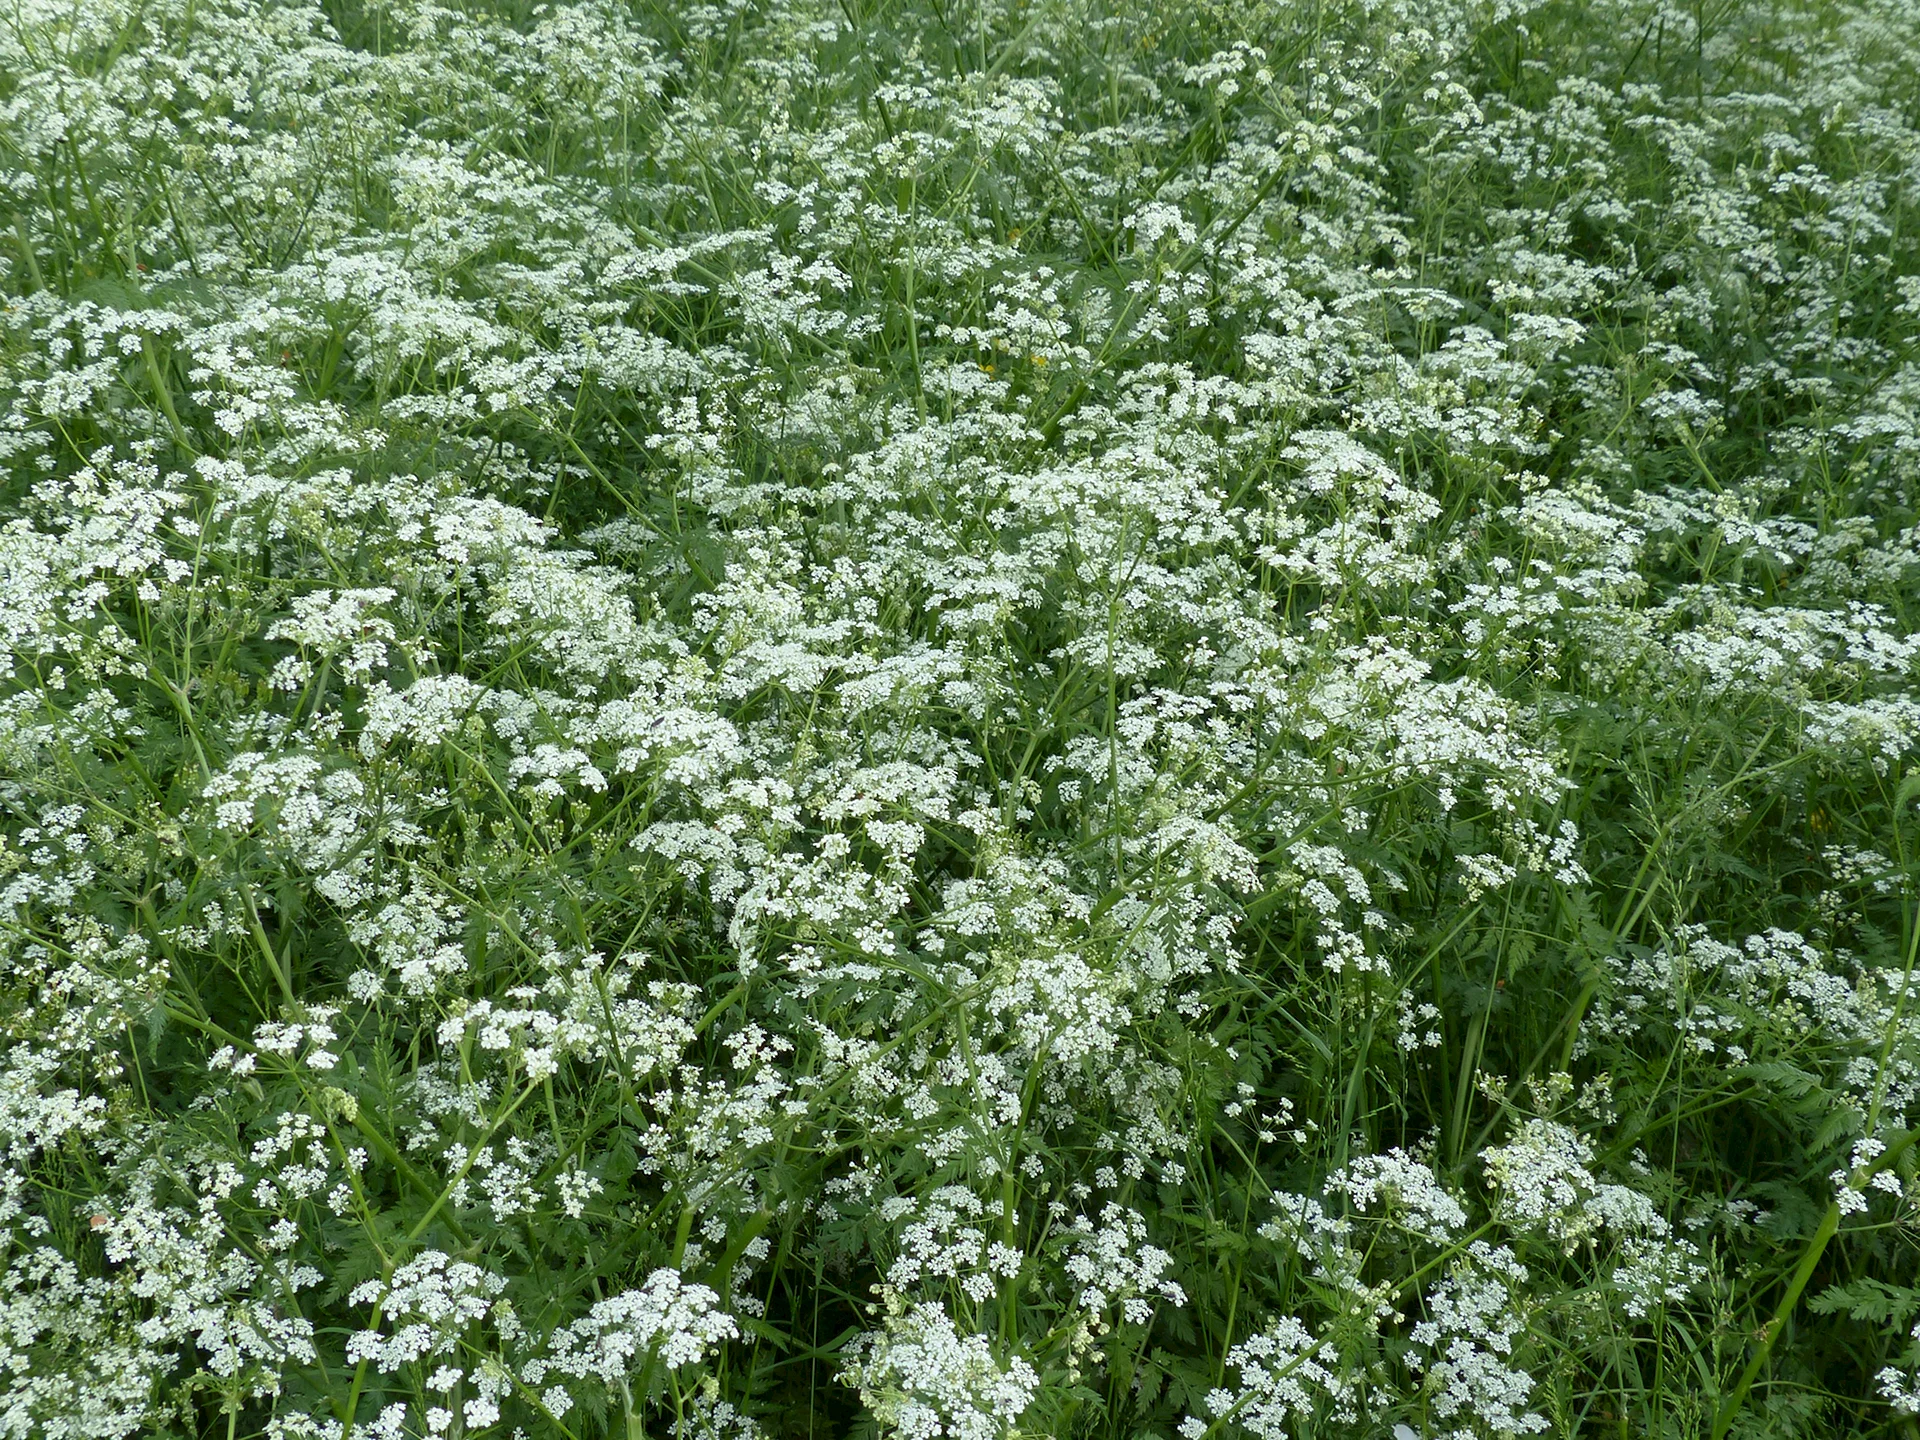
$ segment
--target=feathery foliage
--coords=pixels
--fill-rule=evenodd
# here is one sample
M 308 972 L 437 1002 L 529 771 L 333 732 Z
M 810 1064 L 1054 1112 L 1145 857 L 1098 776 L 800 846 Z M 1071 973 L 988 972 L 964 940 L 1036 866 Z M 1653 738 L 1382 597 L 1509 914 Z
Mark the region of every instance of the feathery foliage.
M 18 0 L 0 27 L 0 1437 L 957 1437 L 1912 1437 L 1920 1407 L 1920 993 L 1920 11 L 1907 0 L 564 0 Z

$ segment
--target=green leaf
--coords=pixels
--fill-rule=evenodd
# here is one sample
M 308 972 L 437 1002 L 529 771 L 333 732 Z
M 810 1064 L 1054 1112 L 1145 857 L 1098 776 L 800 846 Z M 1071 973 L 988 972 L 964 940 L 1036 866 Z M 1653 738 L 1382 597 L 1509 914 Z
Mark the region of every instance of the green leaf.
M 1831 1286 L 1807 1302 L 1813 1313 L 1825 1315 L 1843 1313 L 1855 1320 L 1881 1325 L 1903 1326 L 1915 1315 L 1920 1313 L 1920 1289 L 1893 1286 L 1868 1277 L 1843 1285 Z

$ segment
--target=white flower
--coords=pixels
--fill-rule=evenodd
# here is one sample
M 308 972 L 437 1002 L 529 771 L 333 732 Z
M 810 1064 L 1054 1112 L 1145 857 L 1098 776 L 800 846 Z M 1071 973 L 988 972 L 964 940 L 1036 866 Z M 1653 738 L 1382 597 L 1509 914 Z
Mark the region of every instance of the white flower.
M 884 1330 L 863 1336 L 850 1350 L 844 1377 L 856 1387 L 886 1431 L 908 1440 L 995 1440 L 1008 1434 L 1035 1396 L 1039 1377 L 1023 1357 L 998 1357 L 987 1335 L 961 1333 L 940 1305 L 923 1303 L 888 1317 Z
M 738 1324 L 719 1307 L 719 1296 L 706 1286 L 686 1284 L 678 1271 L 663 1267 L 655 1270 L 643 1285 L 594 1304 L 586 1315 L 555 1331 L 544 1355 L 522 1366 L 523 1377 L 528 1385 L 540 1386 L 550 1372 L 595 1380 L 617 1387 L 650 1356 L 657 1354 L 670 1370 L 699 1362 L 726 1340 L 739 1336 Z

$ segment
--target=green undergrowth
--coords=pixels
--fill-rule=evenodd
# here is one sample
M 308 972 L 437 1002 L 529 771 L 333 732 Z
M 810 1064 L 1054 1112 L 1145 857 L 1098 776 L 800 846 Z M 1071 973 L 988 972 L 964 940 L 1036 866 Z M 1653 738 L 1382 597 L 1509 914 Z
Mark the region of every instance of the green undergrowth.
M 22 0 L 0 18 L 0 1436 L 813 1440 L 1920 1436 L 1915 1131 L 1920 1119 L 1920 355 L 1920 13 L 1903 0 L 1204 0 L 768 0 L 433 4 L 430 0 Z

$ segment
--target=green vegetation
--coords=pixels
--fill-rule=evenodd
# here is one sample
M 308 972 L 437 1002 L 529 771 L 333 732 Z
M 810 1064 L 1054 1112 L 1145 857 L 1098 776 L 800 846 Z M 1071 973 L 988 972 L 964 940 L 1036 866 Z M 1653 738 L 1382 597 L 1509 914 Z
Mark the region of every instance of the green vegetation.
M 18 0 L 0 20 L 0 1437 L 1079 1439 L 1920 1436 L 1920 990 L 1920 9 L 1907 0 L 914 0 L 574 0 Z

